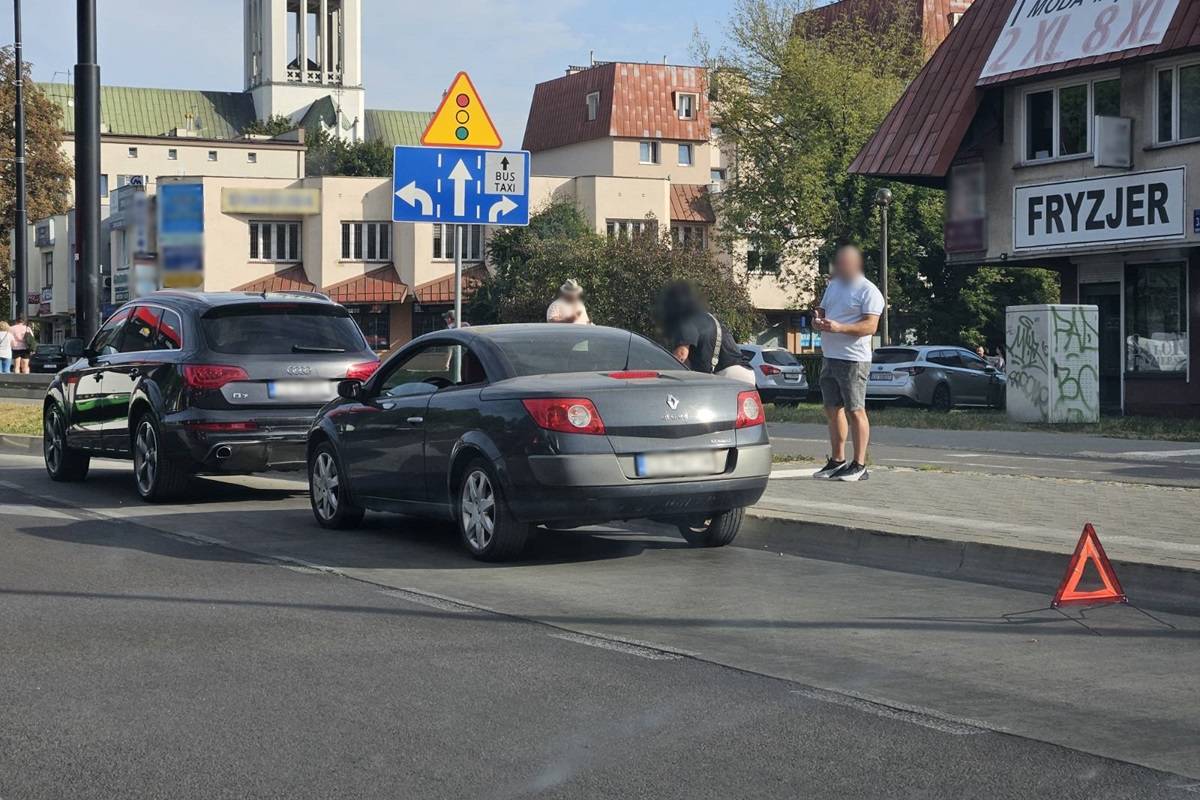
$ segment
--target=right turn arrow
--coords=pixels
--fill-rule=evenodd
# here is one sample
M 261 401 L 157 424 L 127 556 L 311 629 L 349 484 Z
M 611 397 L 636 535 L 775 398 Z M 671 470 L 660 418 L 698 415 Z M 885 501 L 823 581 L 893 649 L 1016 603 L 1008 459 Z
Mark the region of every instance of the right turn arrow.
M 498 221 L 500 216 L 509 213 L 517 208 L 518 204 L 511 199 L 507 195 L 502 195 L 500 199 L 490 207 L 488 218 L 490 222 L 494 223 Z

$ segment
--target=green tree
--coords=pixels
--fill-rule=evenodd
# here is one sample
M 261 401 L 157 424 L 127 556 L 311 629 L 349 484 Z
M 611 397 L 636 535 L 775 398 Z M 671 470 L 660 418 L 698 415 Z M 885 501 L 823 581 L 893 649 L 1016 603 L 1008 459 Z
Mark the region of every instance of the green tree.
M 576 206 L 560 201 L 535 214 L 528 229 L 509 228 L 494 235 L 489 243 L 489 259 L 496 269 L 477 290 L 465 313 L 472 322 L 519 322 L 544 321 L 546 309 L 564 280 L 574 278 L 584 286 L 586 302 L 592 322 L 633 330 L 657 339 L 659 333 L 654 315 L 660 292 L 672 281 L 685 280 L 694 283 L 724 324 L 740 339 L 750 335 L 760 324 L 745 288 L 717 258 L 713 251 L 671 246 L 667 239 L 648 234 L 628 239 L 609 239 L 594 232 Z
M 703 41 L 697 41 L 697 53 L 710 67 L 715 118 L 723 146 L 737 155 L 737 163 L 717 200 L 727 244 L 746 238 L 758 249 L 781 253 L 794 265 L 828 264 L 839 243 L 857 243 L 868 257 L 868 269 L 876 278 L 879 260 L 879 215 L 873 197 L 886 184 L 894 193 L 889 230 L 889 295 L 893 332 L 911 331 L 921 340 L 972 343 L 1001 340 L 1003 302 L 1048 302 L 1058 298 L 1054 273 L 1010 268 L 978 269 L 948 266 L 944 249 L 944 194 L 941 190 L 849 174 L 849 166 L 920 69 L 924 58 L 923 44 L 900 4 L 872 4 L 875 16 L 871 23 L 850 13 L 834 21 L 812 14 L 814 0 L 739 0 L 728 27 L 730 46 L 713 56 Z M 811 269 L 801 268 L 787 275 L 798 298 L 823 287 Z
M 392 173 L 393 163 L 393 149 L 380 140 L 356 142 L 347 142 L 331 135 L 321 128 L 308 138 L 306 161 L 306 173 L 310 176 L 332 175 L 339 176 L 389 177 Z
M 31 78 L 29 64 L 25 62 L 24 91 L 26 127 L 26 200 L 27 220 L 32 221 L 63 213 L 71 207 L 72 170 L 70 161 L 62 154 L 61 145 L 64 134 L 60 109 Z M 6 265 L 0 271 L 0 315 L 6 315 L 10 306 L 11 275 L 7 268 L 10 258 L 11 232 L 15 224 L 16 209 L 15 142 L 12 135 L 0 137 L 0 165 L 4 171 L 0 183 L 0 264 Z M 0 130 L 14 131 L 16 61 L 12 47 L 0 48 Z
M 241 132 L 244 135 L 255 135 L 278 136 L 294 130 L 299 126 L 291 121 L 289 116 L 281 114 L 270 115 L 266 120 L 255 120 L 244 127 Z

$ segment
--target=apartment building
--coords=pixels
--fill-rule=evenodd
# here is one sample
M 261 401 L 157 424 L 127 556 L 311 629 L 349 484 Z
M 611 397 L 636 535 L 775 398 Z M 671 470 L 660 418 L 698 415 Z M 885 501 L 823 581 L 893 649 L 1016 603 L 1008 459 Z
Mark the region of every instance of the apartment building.
M 879 30 L 896 23 L 906 23 L 922 43 L 927 56 L 932 55 L 970 8 L 973 0 L 837 0 L 797 15 L 796 31 L 806 36 L 819 36 L 821 32 L 838 23 L 849 23 Z

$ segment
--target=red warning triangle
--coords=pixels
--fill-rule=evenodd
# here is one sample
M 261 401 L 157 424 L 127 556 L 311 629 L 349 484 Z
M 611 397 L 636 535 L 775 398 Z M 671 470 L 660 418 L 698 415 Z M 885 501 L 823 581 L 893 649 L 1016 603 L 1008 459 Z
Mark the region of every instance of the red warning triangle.
M 1065 574 L 1051 604 L 1054 608 L 1068 604 L 1084 604 L 1110 602 L 1128 602 L 1123 589 L 1091 523 L 1086 523 Z M 1078 591 L 1078 586 L 1089 561 L 1094 564 L 1104 588 L 1088 591 Z

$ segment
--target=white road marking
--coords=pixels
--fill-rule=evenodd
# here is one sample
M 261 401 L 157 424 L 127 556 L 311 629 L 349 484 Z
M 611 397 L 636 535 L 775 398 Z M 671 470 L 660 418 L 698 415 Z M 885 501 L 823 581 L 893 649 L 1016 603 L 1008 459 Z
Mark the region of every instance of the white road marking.
M 468 603 L 444 596 L 432 594 L 408 588 L 402 589 L 389 589 L 381 590 L 381 594 L 406 601 L 425 606 L 456 613 L 476 613 L 489 610 Z
M 24 516 L 33 519 L 57 519 L 78 520 L 76 516 L 50 507 L 18 504 L 6 504 L 0 503 L 0 515 Z
M 981 725 L 939 716 L 919 707 L 890 703 L 884 703 L 850 693 L 844 693 L 812 688 L 790 690 L 791 693 L 803 696 L 816 701 L 848 707 L 879 717 L 912 724 L 953 735 L 974 735 L 990 732 Z
M 1142 451 L 1121 451 L 1115 452 L 1093 451 L 1081 451 L 1073 454 L 1078 457 L 1087 458 L 1112 459 L 1116 458 L 1132 460 L 1140 460 L 1153 461 L 1200 456 L 1200 449 L 1184 449 L 1180 450 Z
M 660 646 L 596 634 L 577 633 L 562 631 L 549 634 L 550 637 L 579 644 L 623 653 L 651 660 L 675 660 L 695 654 L 660 647 Z

